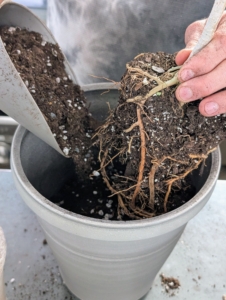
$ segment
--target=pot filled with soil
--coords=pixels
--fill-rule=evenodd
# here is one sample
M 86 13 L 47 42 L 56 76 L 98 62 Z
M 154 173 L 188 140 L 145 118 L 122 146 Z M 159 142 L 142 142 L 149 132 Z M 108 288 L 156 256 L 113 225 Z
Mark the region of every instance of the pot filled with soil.
M 207 202 L 214 188 L 220 169 L 220 154 L 217 146 L 225 137 L 226 115 L 210 118 L 199 115 L 198 102 L 181 105 L 175 97 L 171 83 L 175 81 L 175 70 L 174 55 L 161 52 L 141 54 L 126 65 L 119 92 L 114 83 L 89 85 L 80 87 L 67 75 L 59 46 L 48 41 L 43 42 L 43 37 L 37 32 L 29 31 L 29 26 L 20 23 L 20 27 L 1 27 L 0 33 L 6 51 L 29 92 L 36 102 L 65 157 L 35 135 L 21 126 L 17 130 L 12 144 L 11 167 L 16 186 L 23 199 L 35 213 L 45 233 L 47 241 L 57 259 L 63 279 L 68 288 L 78 297 L 85 300 L 126 299 L 137 300 L 148 292 L 156 275 L 177 243 L 188 221 L 196 215 Z

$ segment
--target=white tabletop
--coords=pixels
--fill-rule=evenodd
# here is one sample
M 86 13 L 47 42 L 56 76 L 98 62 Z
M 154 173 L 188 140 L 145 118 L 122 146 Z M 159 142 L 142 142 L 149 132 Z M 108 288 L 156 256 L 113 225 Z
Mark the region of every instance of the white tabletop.
M 141 300 L 163 300 L 168 299 L 191 300 L 221 300 L 226 293 L 226 181 L 219 180 L 211 198 L 205 207 L 194 219 L 190 221 L 172 253 L 157 276 L 150 292 Z M 7 243 L 7 255 L 4 273 L 6 288 L 6 292 L 8 300 L 65 300 L 78 300 L 67 289 L 62 282 L 56 262 L 48 246 L 43 243 L 45 238 L 41 228 L 37 221 L 35 216 L 23 202 L 15 188 L 10 171 L 0 171 L 0 226 L 4 231 Z M 175 290 L 175 294 L 172 299 L 173 289 L 167 294 L 164 286 L 162 286 L 159 274 L 162 273 L 168 277 L 173 277 L 179 279 L 181 285 L 179 289 Z

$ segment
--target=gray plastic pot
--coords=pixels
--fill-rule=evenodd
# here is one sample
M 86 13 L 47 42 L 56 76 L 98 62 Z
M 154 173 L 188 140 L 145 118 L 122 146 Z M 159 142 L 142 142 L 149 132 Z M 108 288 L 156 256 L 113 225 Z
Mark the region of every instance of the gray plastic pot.
M 71 160 L 64 157 L 31 133 L 20 126 L 17 130 L 13 140 L 11 158 L 11 167 L 16 186 L 23 199 L 35 213 L 45 233 L 48 242 L 58 262 L 64 282 L 74 295 L 83 300 L 137 300 L 148 292 L 156 275 L 170 254 L 184 230 L 187 222 L 199 212 L 207 202 L 211 195 L 218 177 L 221 163 L 219 149 L 212 153 L 206 161 L 205 175 L 200 178 L 198 169 L 193 173 L 193 182 L 197 189 L 197 194 L 188 202 L 175 210 L 160 216 L 150 219 L 122 222 L 92 219 L 65 210 L 50 202 L 48 198 L 58 190 L 71 175 L 73 168 Z M 98 84 L 85 87 L 87 97 L 92 104 L 93 114 L 101 118 L 107 113 L 108 107 L 105 102 L 115 103 L 117 99 L 117 90 L 113 90 L 101 96 L 102 92 L 113 85 Z

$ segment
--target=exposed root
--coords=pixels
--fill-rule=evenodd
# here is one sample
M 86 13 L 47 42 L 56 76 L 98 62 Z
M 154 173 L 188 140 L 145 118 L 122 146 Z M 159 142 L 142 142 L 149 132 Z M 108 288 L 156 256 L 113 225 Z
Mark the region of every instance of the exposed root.
M 152 210 L 154 210 L 155 199 L 155 195 L 154 178 L 156 170 L 156 164 L 153 164 L 153 165 L 150 172 L 149 173 L 149 205 Z
M 102 168 L 106 168 L 106 166 L 108 166 L 112 161 L 113 163 L 113 160 L 123 152 L 124 152 L 125 149 L 124 148 L 122 149 L 116 154 L 112 157 L 110 157 L 110 160 L 104 165 L 100 167 Z M 108 154 L 108 150 L 106 150 L 107 155 Z
M 103 147 L 103 142 L 101 138 L 99 141 L 100 145 L 100 150 L 98 155 L 98 159 L 101 163 L 101 153 L 103 152 L 102 148 L 103 149 L 102 145 Z
M 129 177 L 116 174 L 113 176 L 117 177 L 128 180 L 136 182 L 136 180 L 134 180 L 134 179 Z
M 146 106 L 143 105 L 138 104 L 140 103 L 136 103 L 137 105 L 141 105 L 140 106 L 142 110 L 142 112 L 145 116 L 150 122 L 151 123 L 153 123 L 153 121 L 148 115 L 145 111 L 144 108 Z M 146 109 L 147 109 L 147 108 L 146 107 Z
M 131 198 L 128 197 L 123 193 L 137 187 L 138 183 L 137 183 L 129 188 L 124 190 L 118 191 L 113 188 L 109 181 L 105 167 L 111 162 L 106 162 L 106 160 L 108 156 L 108 151 L 105 151 L 100 161 L 101 163 L 100 168 L 103 178 L 104 181 L 106 185 L 111 192 L 112 194 L 111 196 L 117 195 L 119 208 L 118 209 L 118 213 L 120 216 L 120 208 L 123 209 L 123 210 L 126 215 L 131 217 L 135 219 L 140 219 L 140 217 L 153 217 L 153 214 L 146 212 L 139 208 L 134 205 L 132 205 Z M 130 212 L 127 208 L 125 204 L 123 199 L 124 199 L 130 202 L 129 206 L 133 213 Z M 110 161 L 114 160 L 110 157 Z M 103 153 L 103 150 L 99 151 Z M 115 154 L 114 159 L 116 156 Z M 119 153 L 116 154 L 119 155 Z
M 128 147 L 127 153 L 131 154 L 131 149 L 133 138 L 136 136 L 132 136 L 130 139 Z
M 189 185 L 183 180 L 187 175 L 200 166 L 200 165 L 214 149 L 206 153 L 202 147 L 198 148 L 191 153 L 194 142 L 194 135 L 190 136 L 190 132 L 187 128 L 188 124 L 184 125 L 183 120 L 183 113 L 187 115 L 188 111 L 187 107 L 181 108 L 177 105 L 177 101 L 173 96 L 172 88 L 161 94 L 161 97 L 157 98 L 161 103 L 159 108 L 152 96 L 166 88 L 179 84 L 177 76 L 180 67 L 168 68 L 168 71 L 158 77 L 148 73 L 145 62 L 143 71 L 142 62 L 139 61 L 133 64 L 134 67 L 127 65 L 127 72 L 124 76 L 121 85 L 121 93 L 119 104 L 98 132 L 100 149 L 99 156 L 101 164 L 100 169 L 104 180 L 108 188 L 111 192 L 111 197 L 118 196 L 118 210 L 119 220 L 124 214 L 135 219 L 145 218 L 149 218 L 167 211 L 171 207 L 168 202 L 170 194 L 175 193 L 182 188 L 185 192 Z M 111 163 L 116 169 L 119 162 L 123 168 L 117 172 L 124 172 L 124 176 L 118 174 L 108 175 L 108 170 L 106 167 Z M 164 134 L 159 134 L 158 129 L 167 131 L 173 125 L 175 129 Z M 164 107 L 164 96 L 173 104 Z M 156 118 L 152 118 L 148 111 L 151 106 L 151 113 L 157 113 Z M 112 134 L 112 124 L 117 124 L 114 133 Z M 149 106 L 145 106 L 145 103 L 150 97 Z M 124 123 L 130 122 L 127 129 Z M 170 115 L 168 124 L 166 114 Z M 129 105 L 128 102 L 136 105 Z M 190 188 L 188 193 L 192 192 Z
M 150 218 L 155 216 L 155 213 L 150 213 L 146 211 L 143 210 L 145 209 L 141 209 L 137 207 L 133 207 L 132 204 L 130 207 L 134 212 L 135 213 L 139 216 L 143 218 Z
M 111 79 L 105 77 L 93 75 L 92 74 L 88 74 L 89 76 L 94 78 L 103 79 L 105 80 L 113 83 L 117 86 L 121 85 L 120 84 L 120 82 L 117 82 Z
M 144 55 L 146 53 L 139 53 L 135 58 L 134 56 L 134 60 Z
M 123 131 L 126 133 L 129 133 L 131 131 L 136 127 L 139 126 L 139 122 L 138 121 L 134 123 L 127 129 Z
M 129 212 L 124 203 L 120 194 L 118 196 L 118 200 L 119 206 L 122 210 L 123 209 L 125 214 L 132 217 L 136 219 L 138 219 L 135 215 L 130 212 Z M 120 216 L 121 214 L 119 210 L 119 208 L 118 209 L 118 215 Z
M 130 67 L 127 63 L 126 67 L 129 72 L 134 72 L 140 75 L 142 75 L 142 77 L 147 77 L 153 81 L 155 81 L 158 85 L 152 89 L 144 96 L 138 96 L 127 99 L 127 102 L 144 104 L 145 103 L 147 99 L 166 88 L 175 85 L 179 84 L 178 75 L 177 77 L 178 71 L 181 67 L 181 66 L 174 67 L 169 69 L 165 74 L 165 78 L 170 77 L 172 78 L 166 81 L 162 81 L 159 77 L 155 76 L 152 75 L 147 72 L 143 71 L 142 69 L 138 68 Z M 135 59 L 140 56 L 139 54 Z M 181 105 L 185 104 L 181 102 Z
M 126 192 L 130 190 L 135 188 L 137 185 L 137 184 L 134 185 L 129 187 L 129 188 L 122 190 L 116 192 L 110 196 L 108 197 L 112 197 L 116 195 L 121 194 L 124 192 Z
M 143 175 L 145 163 L 146 150 L 146 146 L 145 137 L 144 128 L 141 116 L 141 111 L 140 107 L 137 107 L 137 117 L 139 125 L 140 133 L 141 144 L 140 147 L 140 155 L 141 153 L 140 161 L 139 170 L 138 174 L 137 185 L 134 192 L 132 199 L 132 206 L 135 206 L 135 201 L 138 193 L 139 193 L 142 180 L 143 180 Z
M 92 139 L 95 139 L 97 135 L 98 137 L 102 131 L 103 132 L 107 127 L 108 129 L 109 125 L 113 122 L 110 122 L 111 116 L 112 115 L 110 115 L 104 124 L 105 125 L 101 125 L 96 132 L 92 137 Z
M 130 72 L 134 72 L 139 74 L 143 76 L 141 77 L 147 77 L 155 81 L 160 85 L 163 84 L 163 83 L 160 78 L 152 75 L 147 72 L 145 72 L 141 69 L 139 68 L 135 68 L 129 67 L 128 63 L 126 66 L 128 71 Z
M 117 193 L 117 192 L 111 185 L 108 179 L 108 175 L 107 177 L 106 171 L 104 167 L 105 161 L 107 157 L 108 153 L 106 152 L 105 151 L 103 158 L 103 160 L 101 162 L 101 171 L 103 178 L 104 181 L 106 185 L 111 192 L 112 194 Z M 128 216 L 135 217 L 135 216 L 130 213 L 124 204 L 123 199 L 122 201 L 122 197 L 119 193 L 118 195 L 118 202 L 120 206 Z
M 167 181 L 168 188 L 167 192 L 165 196 L 164 203 L 164 212 L 167 212 L 167 204 L 169 196 L 171 191 L 172 185 L 175 181 L 181 180 L 183 179 L 194 170 L 197 169 L 200 164 L 203 160 L 205 158 L 201 159 L 196 163 L 194 167 L 190 168 L 182 174 L 181 175 Z

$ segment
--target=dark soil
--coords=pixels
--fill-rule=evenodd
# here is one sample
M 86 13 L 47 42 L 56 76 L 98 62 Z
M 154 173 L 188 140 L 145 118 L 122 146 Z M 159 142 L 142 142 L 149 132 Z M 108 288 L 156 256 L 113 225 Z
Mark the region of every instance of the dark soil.
M 120 220 L 124 221 L 133 220 L 133 216 L 129 216 L 121 211 L 118 203 L 118 199 L 116 195 L 112 197 L 111 193 L 104 182 L 100 173 L 95 171 L 85 183 L 81 181 L 76 174 L 67 182 L 57 194 L 50 199 L 54 203 L 65 209 L 78 214 L 94 218 L 109 220 Z M 189 174 L 183 184 L 184 189 L 172 191 L 167 206 L 167 211 L 172 211 L 188 201 L 196 194 L 196 188 L 190 183 L 191 175 Z M 123 177 L 125 170 L 122 165 L 116 164 L 117 166 L 109 165 L 106 170 L 109 178 L 114 179 L 115 174 L 119 173 Z M 160 215 L 164 213 L 162 206 L 156 206 L 156 215 Z
M 24 29 L 9 27 L 2 27 L 0 30 L 0 36 L 5 44 L 5 48 L 21 77 L 43 114 L 57 141 L 65 155 L 72 156 L 75 162 L 77 169 L 81 174 L 86 171 L 88 175 L 90 171 L 90 162 L 92 158 L 91 152 L 89 152 L 91 144 L 91 136 L 93 132 L 93 122 L 88 110 L 83 92 L 78 85 L 74 84 L 69 75 L 65 72 L 64 57 L 58 45 L 52 44 L 45 41 L 39 33 L 34 32 L 30 32 Z
M 161 274 L 160 277 L 161 279 L 161 283 L 164 287 L 166 292 L 170 294 L 170 296 L 174 296 L 175 294 L 174 290 L 178 290 L 181 285 L 179 280 L 173 277 L 167 277 L 163 275 L 165 274 Z
M 127 64 L 127 69 L 121 81 L 121 92 L 118 106 L 111 113 L 105 124 L 98 132 L 99 143 L 101 150 L 101 173 L 112 194 L 117 194 L 121 212 L 135 218 L 155 216 L 160 207 L 165 212 L 169 211 L 168 205 L 171 195 L 179 190 L 185 192 L 189 186 L 185 176 L 201 165 L 209 155 L 226 136 L 226 114 L 206 118 L 199 113 L 198 106 L 200 101 L 195 101 L 182 106 L 175 97 L 175 85 L 160 91 L 156 89 L 152 96 L 150 91 L 162 83 L 170 80 L 175 76 L 175 71 L 167 72 L 171 68 L 176 67 L 173 54 L 159 53 L 147 53 L 137 56 L 134 60 Z M 117 159 L 126 167 L 123 177 L 116 173 L 113 180 L 107 176 L 106 166 L 113 164 Z
M 170 289 L 176 289 L 180 287 L 180 283 L 179 280 L 173 277 L 167 277 L 163 275 L 165 274 L 161 274 L 160 277 L 161 277 L 161 281 L 163 284 L 167 284 Z
M 129 220 L 152 217 L 175 209 L 193 197 L 196 192 L 195 188 L 191 185 L 190 173 L 204 162 L 207 157 L 225 137 L 226 115 L 209 118 L 202 117 L 198 110 L 199 100 L 182 106 L 174 96 L 175 86 L 150 94 L 151 90 L 174 76 L 174 72 L 167 71 L 175 66 L 174 55 L 168 54 L 162 52 L 141 54 L 127 65 L 127 70 L 122 78 L 119 103 L 115 110 L 111 111 L 106 121 L 96 134 L 96 141 L 91 139 L 98 124 L 90 115 L 83 92 L 78 85 L 74 84 L 65 71 L 63 54 L 58 46 L 44 41 L 40 34 L 23 29 L 3 27 L 0 31 L 6 49 L 25 84 L 43 113 L 56 139 L 64 153 L 73 158 L 76 168 L 76 174 L 51 200 L 62 207 L 74 212 L 91 217 L 112 220 Z

